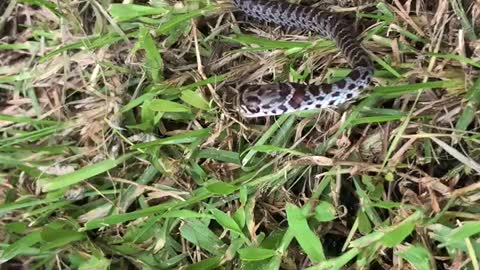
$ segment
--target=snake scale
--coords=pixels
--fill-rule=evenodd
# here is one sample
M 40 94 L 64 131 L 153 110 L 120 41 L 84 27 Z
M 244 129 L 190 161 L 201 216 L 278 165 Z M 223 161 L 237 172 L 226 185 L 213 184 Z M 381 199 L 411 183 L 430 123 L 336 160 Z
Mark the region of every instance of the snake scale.
M 336 107 L 342 104 L 355 99 L 360 95 L 362 89 L 366 88 L 370 84 L 373 74 L 373 65 L 366 51 L 361 47 L 351 23 L 334 13 L 316 8 L 271 0 L 233 0 L 235 6 L 249 16 L 266 22 L 270 22 L 285 27 L 292 27 L 317 33 L 321 36 L 334 40 L 337 46 L 346 58 L 352 70 L 345 78 L 332 84 L 323 84 L 319 85 L 291 83 L 283 83 L 256 85 L 246 85 L 240 97 L 240 113 L 245 117 L 257 117 L 277 115 L 306 110 L 330 107 Z

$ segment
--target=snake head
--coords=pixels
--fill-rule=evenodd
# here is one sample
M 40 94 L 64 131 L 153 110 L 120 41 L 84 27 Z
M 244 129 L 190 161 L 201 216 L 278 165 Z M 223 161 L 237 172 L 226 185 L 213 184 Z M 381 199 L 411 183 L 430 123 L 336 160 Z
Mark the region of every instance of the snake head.
M 288 84 L 272 84 L 270 85 L 248 85 L 244 87 L 240 99 L 240 112 L 242 116 L 247 118 L 254 117 L 277 115 L 287 112 L 290 107 L 288 103 L 294 95 L 295 89 Z
M 262 105 L 258 93 L 257 85 L 248 85 L 247 87 L 243 89 L 243 93 L 240 96 L 239 104 L 240 109 L 240 113 L 242 116 L 247 118 L 252 117 L 256 117 L 257 114 L 260 113 L 260 109 Z

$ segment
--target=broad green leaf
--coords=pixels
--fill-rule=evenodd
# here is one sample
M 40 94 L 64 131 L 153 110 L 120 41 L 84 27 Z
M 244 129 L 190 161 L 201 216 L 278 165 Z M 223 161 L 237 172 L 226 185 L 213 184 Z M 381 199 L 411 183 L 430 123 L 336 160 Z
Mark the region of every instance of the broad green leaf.
M 233 216 L 234 219 L 241 229 L 242 228 L 245 226 L 246 219 L 246 215 L 244 207 L 239 207 L 235 212 Z
M 315 211 L 315 218 L 319 221 L 323 222 L 327 222 L 335 219 L 336 217 L 336 212 L 334 206 L 328 202 L 322 201 L 316 206 Z
M 214 194 L 219 195 L 226 195 L 230 194 L 234 192 L 239 188 L 231 184 L 223 182 L 215 182 L 206 186 L 206 189 Z
M 14 233 L 15 234 L 19 234 L 23 233 L 27 230 L 28 226 L 29 225 L 25 222 L 21 222 L 17 221 L 18 222 L 12 222 L 5 224 L 6 233 L 7 232 L 10 234 Z
M 361 208 L 357 213 L 358 213 L 357 215 L 359 224 L 358 226 L 358 230 L 362 235 L 366 235 L 372 231 L 372 226 L 370 221 L 365 213 Z
M 428 250 L 421 246 L 411 246 L 404 251 L 396 253 L 398 256 L 404 259 L 410 263 L 417 270 L 427 270 L 432 269 L 430 266 L 430 259 L 431 255 L 428 251 Z
M 150 102 L 150 103 L 148 107 L 150 110 L 160 112 L 190 112 L 190 110 L 187 106 L 174 102 L 168 100 L 160 99 L 155 99 Z
M 221 267 L 222 261 L 222 256 L 215 256 L 203 260 L 197 263 L 190 265 L 185 268 L 187 270 L 209 270 L 218 269 L 220 265 Z
M 220 149 L 208 148 L 207 149 L 203 149 L 199 151 L 197 157 L 200 158 L 204 158 L 216 160 L 228 163 L 231 163 L 241 165 L 240 158 L 240 156 L 238 152 L 228 151 Z
M 0 264 L 2 264 L 17 256 L 18 256 L 22 255 L 24 251 L 36 244 L 40 242 L 41 242 L 42 238 L 41 239 L 40 231 L 35 231 L 28 234 L 27 235 L 4 248 L 2 253 L 0 253 Z
M 411 223 L 404 223 L 402 224 L 392 231 L 386 234 L 382 239 L 383 244 L 387 247 L 393 247 L 399 244 L 414 230 L 415 224 Z
M 328 260 L 326 260 L 312 267 L 306 268 L 306 270 L 335 270 L 346 269 L 345 266 L 350 261 L 358 255 L 359 251 L 359 249 L 355 248 L 353 248 L 344 253 L 338 257 L 333 258 Z
M 352 241 L 350 244 L 351 247 L 358 248 L 364 248 L 366 247 L 374 244 L 380 240 L 384 237 L 385 233 L 377 231 L 375 231 L 373 232 L 364 236 Z
M 196 219 L 186 219 L 180 228 L 180 233 L 183 238 L 195 245 L 209 252 L 214 255 L 219 255 L 223 253 L 223 249 L 224 243 L 210 230 L 206 224 Z
M 109 11 L 113 18 L 120 22 L 121 21 L 125 21 L 133 19 L 139 17 L 143 16 L 156 15 L 167 14 L 168 10 L 163 8 L 157 7 L 153 7 L 145 5 L 127 4 L 111 4 L 109 10 Z
M 238 251 L 241 260 L 246 261 L 257 261 L 267 259 L 273 256 L 277 255 L 277 252 L 274 250 L 262 248 L 251 247 L 247 247 L 239 250 Z
M 81 270 L 108 270 L 110 267 L 110 260 L 107 259 L 102 257 L 103 258 L 99 258 L 95 256 L 91 256 L 89 260 L 81 264 L 78 269 Z
M 463 111 L 456 124 L 455 128 L 462 131 L 466 131 L 469 125 L 471 124 L 475 117 L 477 110 L 480 105 L 480 78 L 475 81 L 473 87 L 469 91 L 469 92 L 466 96 L 467 102 L 463 108 Z
M 318 238 L 315 234 L 310 228 L 307 221 L 306 217 L 301 209 L 292 204 L 287 204 L 286 213 L 287 211 L 287 217 L 289 228 L 293 233 L 302 248 L 306 253 L 310 259 L 314 262 L 318 263 L 325 260 L 325 257 L 322 244 Z
M 210 209 L 210 210 L 215 218 L 216 221 L 223 227 L 239 234 L 243 234 L 239 226 L 234 219 L 225 213 L 215 208 Z
M 140 36 L 139 40 L 140 46 L 145 52 L 146 55 L 144 60 L 145 62 L 145 68 L 151 79 L 152 79 L 153 83 L 157 83 L 163 80 L 163 61 L 161 57 L 158 49 L 155 42 L 150 34 L 146 28 L 142 27 L 140 32 Z
M 389 228 L 387 233 L 382 237 L 381 242 L 387 247 L 393 247 L 402 242 L 407 236 L 411 234 L 415 227 L 418 221 L 423 215 L 419 210 L 400 223 Z
M 207 101 L 203 98 L 203 96 L 191 90 L 183 90 L 180 99 L 186 103 L 196 108 L 203 110 L 209 110 L 209 105 Z
M 248 195 L 248 191 L 247 187 L 243 186 L 241 186 L 240 189 L 240 202 L 243 206 L 244 205 L 247 203 Z
M 453 229 L 447 226 L 438 223 L 434 224 L 428 226 L 429 233 L 431 238 L 439 242 L 438 247 L 442 248 L 445 247 L 452 255 L 460 250 L 465 252 L 469 251 L 468 250 L 465 240 L 457 241 L 450 241 L 449 237 L 452 233 Z
M 459 227 L 452 230 L 446 237 L 447 240 L 446 244 L 456 242 L 463 242 L 465 239 L 477 234 L 480 234 L 480 221 L 470 221 L 462 223 Z
M 44 242 L 41 247 L 41 250 L 47 250 L 65 246 L 73 242 L 79 241 L 85 238 L 84 233 L 76 232 L 76 231 L 57 228 L 53 228 L 49 226 L 47 226 L 42 229 L 41 235 Z
M 41 187 L 43 192 L 47 192 L 67 187 L 89 179 L 90 178 L 106 172 L 116 167 L 124 162 L 134 155 L 132 154 L 128 154 L 114 160 L 104 160 L 94 164 L 86 166 L 74 172 L 63 175 L 55 178 L 47 179 L 40 179 L 39 184 Z

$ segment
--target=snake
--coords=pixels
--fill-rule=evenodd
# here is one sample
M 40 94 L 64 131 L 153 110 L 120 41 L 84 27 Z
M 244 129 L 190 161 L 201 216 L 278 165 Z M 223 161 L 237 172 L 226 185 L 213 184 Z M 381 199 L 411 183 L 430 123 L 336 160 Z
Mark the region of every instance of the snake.
M 246 118 L 272 116 L 301 111 L 333 107 L 337 107 L 341 105 L 354 100 L 359 97 L 363 90 L 369 86 L 372 80 L 374 70 L 373 65 L 368 53 L 363 49 L 357 39 L 358 35 L 351 22 L 334 12 L 317 8 L 282 1 L 268 0 L 233 0 L 233 5 L 249 17 L 265 22 L 276 24 L 282 27 L 293 28 L 314 32 L 320 36 L 334 41 L 337 47 L 344 56 L 351 67 L 351 71 L 345 78 L 330 84 L 304 84 L 291 82 L 267 84 L 245 84 L 239 97 L 239 110 L 241 115 Z

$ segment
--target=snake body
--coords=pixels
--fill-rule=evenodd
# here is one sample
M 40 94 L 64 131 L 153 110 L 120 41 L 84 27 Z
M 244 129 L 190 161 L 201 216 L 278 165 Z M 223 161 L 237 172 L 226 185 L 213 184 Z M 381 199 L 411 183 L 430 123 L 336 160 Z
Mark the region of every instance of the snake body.
M 341 17 L 337 14 L 317 8 L 270 0 L 233 0 L 235 6 L 249 16 L 266 22 L 270 22 L 285 27 L 292 27 L 315 32 L 321 36 L 332 39 L 351 65 L 352 71 L 343 79 L 332 84 L 323 84 L 319 85 L 291 83 L 283 83 L 256 85 L 247 85 L 240 97 L 240 113 L 245 117 L 256 117 L 276 115 L 306 110 L 330 107 L 336 107 L 358 97 L 362 90 L 370 84 L 373 74 L 373 65 L 366 51 L 362 48 L 357 40 L 357 35 L 350 22 Z

